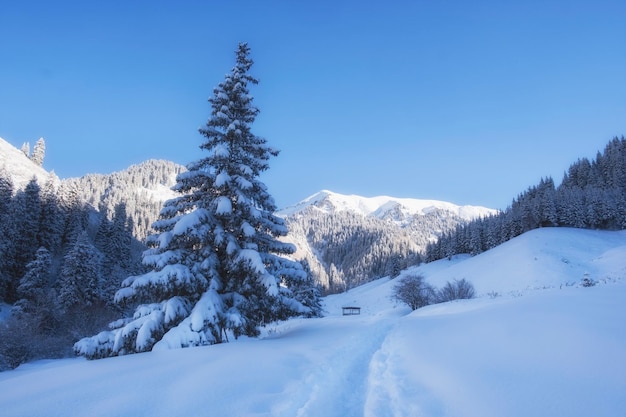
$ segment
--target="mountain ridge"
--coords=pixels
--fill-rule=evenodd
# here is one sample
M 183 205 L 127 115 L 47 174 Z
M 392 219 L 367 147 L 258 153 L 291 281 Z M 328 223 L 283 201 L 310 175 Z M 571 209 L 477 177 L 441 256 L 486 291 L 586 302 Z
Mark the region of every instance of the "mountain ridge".
M 277 210 L 278 214 L 286 217 L 298 214 L 309 207 L 314 207 L 322 211 L 349 211 L 366 216 L 372 216 L 383 218 L 399 207 L 403 213 L 425 215 L 437 209 L 446 210 L 454 213 L 464 220 L 471 220 L 481 216 L 496 214 L 497 210 L 481 206 L 461 205 L 439 200 L 395 197 L 384 195 L 380 196 L 368 197 L 352 194 L 341 194 L 325 189 L 308 197 L 293 205 Z

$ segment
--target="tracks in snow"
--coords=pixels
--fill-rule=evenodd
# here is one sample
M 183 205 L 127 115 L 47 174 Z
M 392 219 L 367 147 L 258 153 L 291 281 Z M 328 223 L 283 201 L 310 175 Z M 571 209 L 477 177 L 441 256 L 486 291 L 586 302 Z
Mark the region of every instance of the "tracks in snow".
M 372 403 L 368 398 L 377 393 L 377 380 L 380 376 L 381 364 L 385 357 L 380 351 L 387 336 L 399 317 L 381 317 L 365 316 L 363 317 L 335 317 L 326 322 L 330 336 L 319 340 L 310 340 L 309 350 L 317 357 L 309 363 L 313 366 L 308 368 L 300 381 L 294 381 L 285 394 L 286 398 L 273 411 L 273 415 L 305 417 L 317 416 L 332 417 L 350 417 L 374 415 L 366 410 Z

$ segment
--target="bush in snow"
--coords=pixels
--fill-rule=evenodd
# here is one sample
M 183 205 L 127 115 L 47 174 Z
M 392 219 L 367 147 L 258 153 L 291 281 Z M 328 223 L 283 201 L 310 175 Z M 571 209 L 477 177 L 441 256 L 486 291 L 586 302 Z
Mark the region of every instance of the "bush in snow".
M 592 279 L 590 277 L 588 273 L 585 273 L 583 278 L 581 284 L 583 287 L 588 287 L 595 286 L 596 282 Z
M 266 187 L 257 177 L 269 167 L 267 161 L 279 152 L 266 145 L 266 140 L 252 133 L 251 126 L 259 111 L 252 103 L 247 85 L 259 82 L 247 73 L 252 65 L 247 44 L 241 43 L 236 53 L 236 65 L 218 86 L 209 100 L 212 106 L 211 116 L 200 132 L 205 139 L 200 148 L 209 153 L 204 158 L 187 165 L 188 171 L 180 173 L 173 189 L 180 194 L 165 203 L 158 219 L 153 225 L 154 233 L 147 241 L 149 248 L 143 255 L 143 262 L 152 271 L 125 279 L 114 297 L 119 305 L 137 305 L 133 317 L 115 322 L 110 330 L 80 341 L 74 347 L 76 353 L 93 358 L 153 350 L 212 344 L 227 341 L 229 336 L 257 336 L 259 326 L 297 315 L 310 315 L 316 304 L 315 297 L 303 290 L 302 285 L 314 285 L 300 263 L 285 257 L 295 252 L 295 246 L 278 240 L 288 233 L 284 221 L 275 215 L 276 206 Z
M 12 314 L 6 321 L 0 322 L 0 370 L 12 369 L 25 362 L 36 359 L 61 357 L 71 355 L 71 345 L 72 341 L 67 334 L 59 329 L 62 318 L 53 293 L 42 293 L 32 297 L 27 300 L 23 299 L 12 307 Z
M 459 299 L 470 299 L 475 297 L 475 290 L 472 284 L 468 281 L 464 279 L 459 280 L 455 280 L 452 282 L 447 282 L 446 285 L 437 292 L 437 302 L 441 303 Z
M 436 291 L 430 284 L 426 283 L 423 275 L 404 275 L 393 289 L 392 298 L 402 303 L 406 304 L 413 310 L 429 305 L 436 301 Z

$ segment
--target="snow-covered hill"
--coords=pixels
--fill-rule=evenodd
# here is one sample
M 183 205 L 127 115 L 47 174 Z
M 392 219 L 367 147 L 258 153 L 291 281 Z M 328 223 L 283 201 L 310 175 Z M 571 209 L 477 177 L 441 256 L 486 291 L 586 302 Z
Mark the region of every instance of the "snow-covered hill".
M 29 416 L 307 416 L 311 417 L 356 416 L 524 416 L 621 416 L 626 408 L 626 306 L 626 233 L 564 229 L 541 229 L 522 235 L 495 249 L 472 258 L 459 257 L 420 266 L 402 273 L 423 273 L 436 287 L 454 279 L 466 278 L 475 284 L 479 298 L 429 306 L 413 312 L 389 299 L 397 279 L 382 278 L 344 293 L 325 297 L 326 318 L 296 319 L 267 327 L 261 339 L 243 339 L 227 344 L 90 361 L 81 358 L 38 362 L 0 374 L 0 408 L 4 417 Z M 361 316 L 341 316 L 342 305 L 361 306 Z M 599 284 L 588 289 L 578 284 L 586 272 Z
M 34 177 L 41 186 L 46 183 L 51 174 L 47 172 L 44 168 L 36 164 L 28 158 L 25 154 L 0 137 L 0 169 L 4 169 L 11 177 L 15 189 L 23 189 Z
M 164 202 L 176 195 L 170 188 L 174 185 L 177 174 L 185 170 L 185 167 L 166 160 L 148 160 L 120 171 L 107 174 L 87 174 L 82 177 L 59 179 L 53 172 L 49 172 L 29 159 L 22 151 L 0 138 L 0 168 L 12 180 L 15 191 L 23 188 L 35 177 L 41 188 L 52 177 L 60 193 L 77 195 L 80 201 L 90 205 L 98 210 L 105 209 L 110 218 L 116 205 L 125 202 L 128 215 L 132 217 L 135 237 L 142 241 L 151 231 L 151 225 L 156 220 Z
M 326 190 L 323 190 L 303 200 L 295 205 L 279 210 L 278 214 L 287 217 L 301 212 L 312 206 L 326 213 L 348 211 L 365 216 L 371 216 L 396 222 L 400 225 L 406 225 L 414 215 L 424 215 L 438 209 L 449 212 L 464 220 L 471 220 L 479 217 L 497 213 L 497 210 L 476 206 L 459 206 L 448 202 L 433 200 L 389 197 L 389 196 L 366 197 L 355 195 L 345 195 Z

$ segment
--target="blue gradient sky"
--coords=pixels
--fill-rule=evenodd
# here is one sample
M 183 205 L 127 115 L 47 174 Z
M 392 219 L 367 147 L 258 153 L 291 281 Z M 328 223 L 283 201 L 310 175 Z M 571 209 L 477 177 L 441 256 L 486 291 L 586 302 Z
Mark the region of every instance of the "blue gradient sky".
M 251 72 L 261 81 L 251 91 L 261 112 L 253 130 L 281 151 L 262 178 L 282 208 L 323 189 L 366 196 L 389 195 L 505 208 L 517 194 L 549 174 L 559 183 L 565 170 L 580 157 L 593 158 L 613 136 L 626 135 L 626 1 L 446 1 L 179 1 L 24 1 L 0 4 L 0 136 L 16 146 L 45 137 L 47 150 L 44 167 L 63 178 L 95 172 L 110 173 L 150 158 L 162 158 L 185 164 L 201 157 L 199 128 L 211 113 L 207 98 L 233 65 L 237 42 L 248 41 L 255 64 Z

